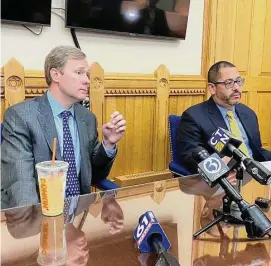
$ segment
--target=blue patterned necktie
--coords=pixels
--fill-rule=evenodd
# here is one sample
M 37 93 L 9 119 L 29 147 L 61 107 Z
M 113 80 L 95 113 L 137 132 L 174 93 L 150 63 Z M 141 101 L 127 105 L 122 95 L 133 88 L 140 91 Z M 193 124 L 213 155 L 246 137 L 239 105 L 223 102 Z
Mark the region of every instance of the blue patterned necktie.
M 77 176 L 77 173 L 75 159 L 75 154 L 70 130 L 68 121 L 70 116 L 72 115 L 70 111 L 63 111 L 61 114 L 63 121 L 63 157 L 64 161 L 69 163 L 69 166 L 67 174 L 66 189 L 66 197 L 75 196 L 80 194 L 80 187 L 79 180 Z

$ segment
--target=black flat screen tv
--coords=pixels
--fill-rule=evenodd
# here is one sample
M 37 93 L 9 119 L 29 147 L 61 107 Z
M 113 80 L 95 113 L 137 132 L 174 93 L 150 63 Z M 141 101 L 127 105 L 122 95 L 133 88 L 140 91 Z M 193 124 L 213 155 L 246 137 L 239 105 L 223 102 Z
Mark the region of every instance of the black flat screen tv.
M 50 26 L 51 22 L 51 10 L 52 0 L 1 0 L 1 21 L 4 22 L 20 24 L 28 24 Z
M 189 12 L 190 0 L 136 0 L 132 1 L 112 0 L 66 0 L 66 27 L 71 28 L 89 29 L 93 31 L 128 34 L 133 35 L 145 35 L 149 36 L 185 39 Z

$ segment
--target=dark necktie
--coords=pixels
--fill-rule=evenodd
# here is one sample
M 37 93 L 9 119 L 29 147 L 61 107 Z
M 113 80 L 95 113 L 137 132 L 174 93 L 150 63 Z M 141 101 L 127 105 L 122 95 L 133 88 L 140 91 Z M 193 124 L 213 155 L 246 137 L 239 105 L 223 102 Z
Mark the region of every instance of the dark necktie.
M 70 115 L 71 117 L 71 112 L 69 111 L 63 111 L 61 114 L 63 121 L 63 157 L 64 161 L 68 162 L 69 166 L 67 174 L 66 189 L 66 197 L 75 196 L 80 194 L 80 187 L 79 180 L 77 176 L 76 164 L 75 159 L 75 154 L 70 130 L 68 122 L 69 118 Z

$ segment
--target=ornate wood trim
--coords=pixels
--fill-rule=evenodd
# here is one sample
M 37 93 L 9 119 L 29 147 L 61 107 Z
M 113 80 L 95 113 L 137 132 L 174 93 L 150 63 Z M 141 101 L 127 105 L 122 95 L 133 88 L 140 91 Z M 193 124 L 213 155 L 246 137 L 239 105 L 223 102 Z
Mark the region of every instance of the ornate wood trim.
M 105 96 L 121 96 L 125 95 L 134 96 L 141 95 L 148 96 L 152 96 L 156 95 L 156 89 L 154 88 L 117 88 L 106 88 L 105 91 Z
M 170 89 L 170 95 L 177 95 L 175 96 L 180 95 L 205 95 L 206 91 L 206 89 L 192 88 L 174 88 Z
M 157 96 L 157 87 L 155 75 L 135 74 L 110 74 L 104 74 L 104 81 L 103 81 L 97 77 L 93 77 L 93 90 L 97 92 L 103 83 L 104 86 L 104 97 L 117 96 Z M 203 76 L 171 75 L 168 82 L 169 90 L 169 95 L 203 95 L 206 91 L 206 80 Z M 25 71 L 25 97 L 28 98 L 39 96 L 46 92 L 47 86 L 43 72 L 44 71 Z M 3 72 L 1 72 L 1 97 L 4 97 L 5 90 Z

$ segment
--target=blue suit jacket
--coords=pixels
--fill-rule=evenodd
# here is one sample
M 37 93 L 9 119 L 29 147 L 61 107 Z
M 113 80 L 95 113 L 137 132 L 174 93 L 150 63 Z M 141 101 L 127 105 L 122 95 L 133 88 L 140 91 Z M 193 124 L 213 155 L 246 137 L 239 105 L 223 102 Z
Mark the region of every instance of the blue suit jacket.
M 201 146 L 207 150 L 210 154 L 214 152 L 213 148 L 208 145 L 208 142 L 213 132 L 219 127 L 227 129 L 225 122 L 220 112 L 212 98 L 209 99 L 209 100 L 191 107 L 186 110 L 182 115 L 180 126 L 177 137 L 178 147 L 183 165 L 190 171 L 193 173 L 197 173 L 197 162 L 192 157 L 193 150 L 199 146 Z M 247 134 L 249 140 L 249 144 L 252 150 L 254 160 L 261 161 L 271 160 L 271 152 L 266 150 L 262 147 L 257 116 L 253 110 L 243 104 L 237 104 L 235 110 Z

